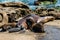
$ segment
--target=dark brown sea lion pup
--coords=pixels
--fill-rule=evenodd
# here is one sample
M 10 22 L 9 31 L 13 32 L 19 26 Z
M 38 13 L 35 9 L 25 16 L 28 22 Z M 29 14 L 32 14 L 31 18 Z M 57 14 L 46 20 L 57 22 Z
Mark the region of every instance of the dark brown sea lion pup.
M 17 26 L 17 28 L 13 28 L 8 31 L 11 32 L 16 32 L 21 30 L 26 31 L 24 30 L 29 29 L 34 32 L 44 32 L 44 26 L 43 25 L 47 22 L 54 20 L 54 17 L 50 16 L 45 17 L 41 17 L 37 15 L 33 14 L 32 14 L 25 16 L 25 17 L 18 21 Z

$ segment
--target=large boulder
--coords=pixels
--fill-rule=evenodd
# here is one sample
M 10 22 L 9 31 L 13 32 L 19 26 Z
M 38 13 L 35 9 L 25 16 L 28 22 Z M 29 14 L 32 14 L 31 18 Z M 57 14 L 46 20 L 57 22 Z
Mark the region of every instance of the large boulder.
M 5 7 L 14 7 L 21 8 L 25 8 L 29 9 L 29 7 L 25 4 L 21 2 L 7 2 L 5 3 L 0 3 L 0 6 Z
M 21 17 L 23 17 L 29 14 L 33 13 L 30 9 L 20 8 L 8 7 L 1 7 L 0 10 L 1 11 L 7 12 L 6 13 L 8 16 L 11 22 L 11 20 L 16 20 Z

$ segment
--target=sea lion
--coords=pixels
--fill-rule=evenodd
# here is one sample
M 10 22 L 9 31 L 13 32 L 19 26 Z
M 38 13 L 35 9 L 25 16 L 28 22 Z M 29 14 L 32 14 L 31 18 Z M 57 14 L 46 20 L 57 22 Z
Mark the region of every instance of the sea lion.
M 13 28 L 14 30 L 10 29 L 9 32 L 17 32 L 16 29 L 19 31 L 21 30 L 30 29 L 31 31 L 33 31 L 33 32 L 44 32 L 44 26 L 43 25 L 47 22 L 54 20 L 54 17 L 51 16 L 47 16 L 47 17 L 40 17 L 41 16 L 35 15 L 35 14 L 31 14 L 24 17 L 25 17 L 18 21 L 17 26 L 18 26 L 18 28 Z M 19 29 L 18 29 L 19 28 Z M 37 30 L 38 29 L 38 30 Z

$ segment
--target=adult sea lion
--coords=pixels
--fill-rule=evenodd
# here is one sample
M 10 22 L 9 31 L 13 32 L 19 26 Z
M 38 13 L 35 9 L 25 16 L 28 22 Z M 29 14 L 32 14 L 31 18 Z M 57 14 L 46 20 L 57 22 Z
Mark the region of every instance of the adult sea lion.
M 17 28 L 13 28 L 8 31 L 11 32 L 17 32 L 17 30 L 20 31 L 20 30 L 24 30 L 25 32 L 25 29 L 29 29 L 34 32 L 44 32 L 44 26 L 43 25 L 47 22 L 54 20 L 54 17 L 50 16 L 42 17 L 39 16 L 34 14 L 29 14 L 31 15 L 28 15 L 24 17 L 20 20 L 18 21 L 17 25 L 18 27 Z

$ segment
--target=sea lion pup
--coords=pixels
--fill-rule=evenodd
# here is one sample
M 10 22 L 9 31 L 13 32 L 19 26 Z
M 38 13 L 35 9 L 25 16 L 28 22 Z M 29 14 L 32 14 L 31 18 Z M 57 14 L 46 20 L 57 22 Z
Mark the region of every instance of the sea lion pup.
M 52 17 L 46 16 L 48 17 L 41 17 L 37 15 L 33 14 L 32 14 L 25 16 L 25 17 L 18 21 L 17 26 L 19 27 L 11 29 L 10 28 L 9 32 L 17 32 L 17 30 L 20 31 L 21 30 L 26 31 L 24 30 L 29 29 L 34 32 L 36 31 L 37 32 L 44 32 L 44 26 L 43 25 L 47 22 L 54 20 L 54 17 L 50 16 Z M 38 29 L 38 30 L 37 31 L 37 29 Z

